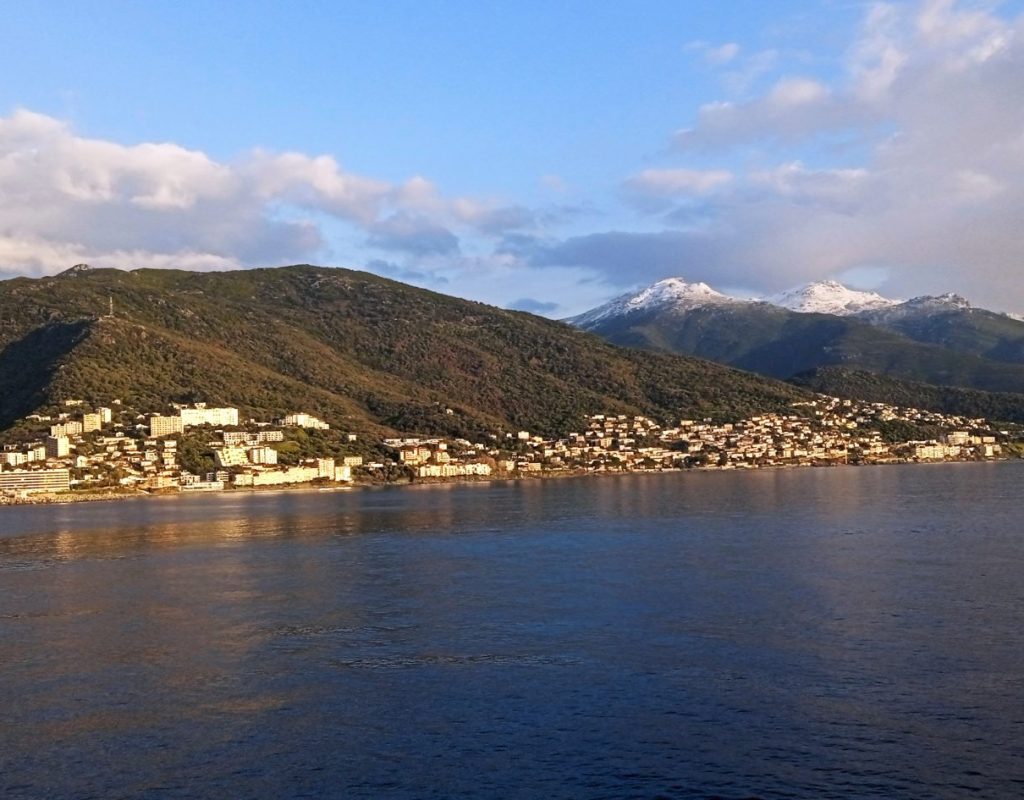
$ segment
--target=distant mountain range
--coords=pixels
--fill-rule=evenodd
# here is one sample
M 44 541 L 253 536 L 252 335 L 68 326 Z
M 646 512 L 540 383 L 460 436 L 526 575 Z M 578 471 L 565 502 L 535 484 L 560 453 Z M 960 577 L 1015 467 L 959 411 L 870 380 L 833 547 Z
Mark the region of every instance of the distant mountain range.
M 563 434 L 577 429 L 587 413 L 643 414 L 668 422 L 686 416 L 732 419 L 786 407 L 805 393 L 789 385 L 693 358 L 621 349 L 560 322 L 433 293 L 370 274 L 342 269 L 295 266 L 270 269 L 207 273 L 161 270 L 72 269 L 52 278 L 0 280 L 0 432 L 30 413 L 56 411 L 69 397 L 108 406 L 114 398 L 139 411 L 161 411 L 171 403 L 206 402 L 240 407 L 244 414 L 268 420 L 296 410 L 312 413 L 339 429 L 381 436 L 405 433 L 478 437 L 499 430 Z
M 976 391 L 963 399 L 971 408 L 981 402 L 977 391 L 1001 394 L 993 404 L 1004 411 L 1020 408 L 1019 418 L 1024 419 L 1024 321 L 1016 317 L 975 307 L 956 294 L 919 297 L 904 301 L 888 299 L 874 293 L 854 290 L 833 281 L 819 282 L 763 299 L 729 297 L 702 283 L 689 283 L 680 278 L 668 278 L 635 293 L 624 295 L 567 321 L 619 345 L 657 351 L 693 355 L 781 379 L 795 381 L 820 391 L 853 394 L 853 386 L 866 386 L 863 380 L 852 381 L 845 372 L 886 376 L 888 385 L 959 387 Z M 877 400 L 886 394 L 873 387 Z M 914 394 L 909 388 L 898 395 Z

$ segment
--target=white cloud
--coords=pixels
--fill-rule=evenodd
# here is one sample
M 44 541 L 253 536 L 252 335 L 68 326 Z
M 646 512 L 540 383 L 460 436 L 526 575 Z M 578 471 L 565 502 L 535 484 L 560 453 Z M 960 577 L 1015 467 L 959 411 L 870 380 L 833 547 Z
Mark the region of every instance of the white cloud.
M 662 169 L 647 169 L 626 180 L 626 188 L 637 193 L 664 197 L 679 195 L 704 194 L 732 183 L 733 177 L 731 172 L 724 170 Z
M 817 81 L 808 78 L 796 77 L 780 79 L 772 88 L 766 99 L 767 105 L 779 109 L 786 109 L 806 105 L 822 103 L 829 97 L 830 93 L 826 87 Z
M 741 50 L 740 45 L 734 42 L 729 42 L 718 45 L 713 45 L 703 41 L 694 41 L 686 44 L 686 50 L 699 54 L 706 63 L 715 66 L 723 65 L 733 61 L 739 54 Z
M 871 174 L 864 168 L 808 169 L 799 160 L 779 165 L 772 169 L 752 172 L 748 177 L 750 185 L 767 188 L 777 196 L 788 198 L 804 203 L 826 204 L 831 203 L 845 205 L 848 209 L 852 203 L 870 203 L 872 199 L 870 191 L 871 185 Z
M 418 215 L 400 212 L 378 222 L 371 226 L 369 244 L 378 249 L 408 253 L 415 256 L 450 255 L 459 252 L 459 238 L 446 228 Z
M 77 135 L 64 121 L 21 109 L 0 120 L 0 273 L 47 274 L 80 262 L 113 266 L 176 266 L 189 269 L 210 269 L 311 260 L 327 253 L 322 221 L 330 218 L 348 226 L 367 246 L 429 256 L 459 251 L 458 227 L 474 234 L 497 236 L 503 231 L 534 225 L 531 211 L 494 200 L 444 197 L 433 183 L 419 175 L 395 184 L 346 171 L 333 156 L 255 150 L 232 162 L 219 163 L 202 152 L 167 143 L 125 144 Z
M 903 48 L 906 40 L 904 32 L 900 30 L 904 25 L 904 18 L 894 6 L 878 3 L 869 9 L 863 22 L 860 35 L 851 48 L 847 56 L 853 91 L 857 101 L 861 103 L 870 103 L 884 96 L 895 80 L 906 63 L 908 56 Z
M 545 189 L 559 194 L 563 194 L 567 192 L 569 187 L 564 179 L 560 175 L 554 174 L 547 174 L 540 177 L 540 183 Z
M 694 127 L 675 136 L 675 145 L 692 159 L 696 150 L 716 150 L 716 162 L 744 165 L 716 190 L 714 204 L 701 206 L 702 225 L 686 227 L 694 208 L 684 197 L 674 211 L 651 205 L 663 221 L 679 220 L 682 230 L 582 238 L 538 256 L 548 263 L 586 264 L 590 260 L 614 285 L 661 277 L 672 263 L 687 277 L 771 292 L 800 282 L 868 268 L 888 274 L 886 289 L 897 296 L 954 290 L 1001 309 L 1024 311 L 1024 240 L 1019 231 L 1024 205 L 1024 18 L 1007 18 L 988 8 L 935 0 L 914 6 L 877 4 L 867 10 L 860 29 L 845 56 L 845 71 L 833 81 L 787 77 L 746 102 L 718 102 L 701 107 Z M 647 170 L 646 188 L 669 189 L 672 170 Z M 836 139 L 852 143 L 852 149 L 835 148 Z

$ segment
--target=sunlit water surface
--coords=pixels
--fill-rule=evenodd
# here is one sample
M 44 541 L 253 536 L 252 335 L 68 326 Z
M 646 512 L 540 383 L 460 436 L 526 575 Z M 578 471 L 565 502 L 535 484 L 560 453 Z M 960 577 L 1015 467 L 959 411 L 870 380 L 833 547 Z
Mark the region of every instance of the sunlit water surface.
M 709 473 L 355 491 L 231 495 L 0 509 L 0 791 L 3 798 L 347 797 L 366 798 L 1024 797 L 1024 531 L 1021 521 L 1022 464 L 990 464 Z

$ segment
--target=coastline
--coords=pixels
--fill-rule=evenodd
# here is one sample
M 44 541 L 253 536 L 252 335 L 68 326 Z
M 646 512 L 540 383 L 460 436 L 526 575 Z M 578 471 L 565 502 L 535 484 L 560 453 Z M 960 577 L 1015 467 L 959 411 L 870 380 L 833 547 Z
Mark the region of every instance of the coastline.
M 907 459 L 867 463 L 776 464 L 754 467 L 741 467 L 727 468 L 712 466 L 651 470 L 592 471 L 582 469 L 481 476 L 467 476 L 416 478 L 405 481 L 358 481 L 323 485 L 314 483 L 301 483 L 259 487 L 228 488 L 218 491 L 167 491 L 124 490 L 103 492 L 89 490 L 81 492 L 39 493 L 18 497 L 0 497 L 0 508 L 33 505 L 61 505 L 92 502 L 110 502 L 150 498 L 176 498 L 204 495 L 227 496 L 275 492 L 343 492 L 378 488 L 430 486 L 597 477 L 657 475 L 671 473 L 757 472 L 767 470 L 882 467 L 897 465 L 931 465 L 1001 463 L 1022 459 L 1002 457 L 998 458 L 919 461 Z

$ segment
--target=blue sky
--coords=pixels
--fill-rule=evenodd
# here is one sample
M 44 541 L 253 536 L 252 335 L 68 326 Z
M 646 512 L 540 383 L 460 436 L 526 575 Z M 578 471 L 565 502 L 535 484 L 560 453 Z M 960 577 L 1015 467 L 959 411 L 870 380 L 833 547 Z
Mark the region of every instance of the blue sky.
M 1024 311 L 1024 246 L 1016 232 L 1024 207 L 1024 34 L 1021 2 L 791 2 L 481 3 L 15 3 L 5 10 L 0 89 L 0 274 L 48 274 L 81 260 L 100 265 L 214 269 L 306 262 L 365 268 L 437 290 L 558 316 L 582 310 L 630 288 L 673 274 L 753 296 L 820 278 L 841 278 L 897 296 L 956 290 L 990 306 Z

